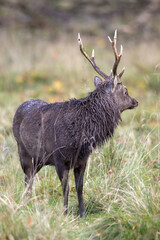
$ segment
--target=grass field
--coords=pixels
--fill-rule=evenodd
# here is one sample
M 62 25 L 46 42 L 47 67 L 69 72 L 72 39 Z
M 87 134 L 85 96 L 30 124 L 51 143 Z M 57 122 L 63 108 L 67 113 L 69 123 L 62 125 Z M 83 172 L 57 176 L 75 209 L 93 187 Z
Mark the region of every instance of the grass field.
M 22 33 L 11 33 L 3 32 L 0 37 L 0 41 L 4 43 L 0 48 L 1 57 L 0 62 L 0 148 L 1 152 L 0 157 L 0 240 L 14 240 L 69 239 L 121 239 L 156 240 L 160 239 L 160 72 L 159 43 L 143 43 L 136 44 L 132 43 L 132 47 L 123 40 L 124 50 L 124 56 L 120 68 L 126 65 L 126 71 L 123 78 L 131 96 L 135 97 L 139 102 L 139 107 L 135 110 L 126 112 L 121 115 L 123 120 L 112 139 L 94 152 L 89 159 L 84 180 L 84 197 L 86 216 L 82 220 L 78 216 L 78 206 L 73 174 L 70 172 L 69 216 L 63 216 L 63 199 L 61 186 L 54 168 L 45 166 L 37 175 L 33 187 L 32 199 L 23 196 L 24 188 L 24 175 L 21 169 L 18 157 L 16 143 L 12 133 L 12 120 L 17 107 L 24 101 L 31 98 L 40 98 L 48 102 L 61 101 L 74 97 L 78 98 L 86 96 L 88 92 L 94 89 L 93 82 L 94 72 L 91 67 L 81 54 L 76 41 L 78 36 L 64 37 L 54 41 L 46 35 Z M 88 51 L 95 47 L 96 63 L 109 74 L 114 60 L 110 45 L 105 43 L 104 38 L 88 38 L 82 37 Z

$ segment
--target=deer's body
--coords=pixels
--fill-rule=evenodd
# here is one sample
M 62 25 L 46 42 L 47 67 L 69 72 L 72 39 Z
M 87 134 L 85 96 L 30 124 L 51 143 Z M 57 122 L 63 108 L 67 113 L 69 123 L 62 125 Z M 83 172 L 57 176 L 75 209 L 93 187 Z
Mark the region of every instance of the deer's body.
M 100 145 L 106 140 L 113 135 L 115 129 L 121 119 L 120 115 L 124 110 L 133 108 L 138 105 L 137 101 L 129 96 L 127 90 L 120 81 L 121 75 L 116 75 L 116 68 L 114 64 L 114 77 L 103 74 L 95 65 L 94 56 L 90 61 L 92 65 L 104 78 L 108 78 L 107 81 L 102 81 L 99 77 L 95 77 L 95 83 L 96 89 L 85 98 L 77 100 L 76 98 L 69 101 L 50 104 L 38 99 L 36 100 L 29 100 L 20 105 L 15 114 L 13 124 L 13 131 L 17 142 L 21 165 L 25 175 L 25 182 L 27 186 L 27 190 L 31 189 L 34 176 L 44 165 L 54 165 L 62 185 L 64 197 L 64 203 L 67 213 L 68 203 L 68 195 L 69 191 L 68 180 L 68 175 L 70 168 L 74 169 L 75 180 L 79 203 L 80 216 L 84 216 L 84 209 L 82 193 L 83 189 L 83 177 L 86 166 L 87 160 L 93 149 Z M 85 56 L 83 47 L 80 42 L 80 49 Z
M 120 118 L 120 114 L 114 103 L 111 99 L 104 99 L 100 91 L 98 97 L 98 89 L 97 89 L 87 97 L 79 100 L 75 99 L 65 102 L 49 104 L 37 99 L 24 102 L 17 110 L 15 115 L 13 124 L 14 126 L 14 134 L 18 143 L 22 145 L 31 158 L 37 159 L 39 165 L 54 165 L 55 159 L 53 157 L 60 154 L 58 161 L 64 162 L 68 170 L 73 167 L 78 167 L 80 163 L 80 159 L 87 158 L 93 148 L 100 145 L 111 136 L 112 136 L 115 128 L 118 124 Z M 103 100 L 103 102 L 100 102 L 100 98 Z

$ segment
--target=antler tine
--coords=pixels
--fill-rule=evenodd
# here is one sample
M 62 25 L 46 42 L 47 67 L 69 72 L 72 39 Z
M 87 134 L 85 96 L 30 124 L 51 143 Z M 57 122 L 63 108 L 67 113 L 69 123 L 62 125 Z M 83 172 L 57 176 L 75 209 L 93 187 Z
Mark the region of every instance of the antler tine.
M 115 62 L 113 66 L 113 74 L 114 76 L 117 75 L 117 68 L 121 58 L 122 57 L 123 49 L 122 44 L 120 50 L 120 54 L 118 54 L 117 48 L 116 43 L 117 45 L 117 30 L 115 30 L 113 42 L 109 36 L 108 37 L 108 38 L 112 45 L 113 50 L 115 57 Z
M 86 52 L 83 46 L 82 39 L 81 41 L 80 33 L 78 33 L 78 43 L 80 47 L 80 50 L 85 57 L 91 64 L 93 68 L 94 68 L 96 72 L 106 80 L 108 80 L 109 76 L 108 78 L 108 75 L 107 75 L 101 71 L 97 65 L 96 66 L 94 55 L 94 48 L 92 51 L 92 57 L 90 58 Z

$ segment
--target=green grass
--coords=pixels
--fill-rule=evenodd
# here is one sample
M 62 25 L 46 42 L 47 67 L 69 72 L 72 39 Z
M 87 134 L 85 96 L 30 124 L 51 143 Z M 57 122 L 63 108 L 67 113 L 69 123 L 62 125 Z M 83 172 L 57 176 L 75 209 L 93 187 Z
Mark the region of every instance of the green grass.
M 9 51 L 0 48 L 3 57 L 0 63 L 3 70 L 0 75 L 0 148 L 1 152 L 0 157 L 1 166 L 0 171 L 0 239 L 7 240 L 27 239 L 31 240 L 50 239 L 121 239 L 156 240 L 160 239 L 160 122 L 160 98 L 157 92 L 159 79 L 154 75 L 154 68 L 157 64 L 157 55 L 152 56 L 152 60 L 146 56 L 143 63 L 138 64 L 136 52 L 126 47 L 123 63 L 126 67 L 126 74 L 124 74 L 124 81 L 131 95 L 137 98 L 140 104 L 136 110 L 126 112 L 122 114 L 123 121 L 117 129 L 113 138 L 90 156 L 84 177 L 84 199 L 86 211 L 85 219 L 78 218 L 78 206 L 73 174 L 70 172 L 69 216 L 64 216 L 63 199 L 60 183 L 54 168 L 45 166 L 37 175 L 33 187 L 33 193 L 30 199 L 24 196 L 24 175 L 21 169 L 18 157 L 16 143 L 12 133 L 12 120 L 16 109 L 20 103 L 31 98 L 40 98 L 49 102 L 60 101 L 74 97 L 82 97 L 92 90 L 94 73 L 90 66 L 83 58 L 79 52 L 76 41 L 68 40 L 66 49 L 66 37 L 53 44 L 44 38 L 38 41 L 37 36 L 27 43 L 27 50 L 23 44 L 23 40 L 28 37 L 24 34 L 23 38 L 14 36 L 14 48 Z M 109 47 L 105 48 L 98 44 L 95 49 L 97 62 L 104 69 L 108 68 L 108 73 L 114 58 Z M 88 50 L 92 48 L 91 44 L 93 39 L 84 39 Z M 139 44 L 137 52 L 142 54 L 145 47 Z M 156 43 L 147 55 L 151 55 L 151 50 L 156 53 Z M 5 38 L 5 45 L 10 40 Z M 29 44 L 32 51 L 28 52 Z M 146 76 L 150 77 L 146 83 Z M 143 64 L 148 68 L 142 68 Z M 12 58 L 17 59 L 11 62 Z M 44 55 L 41 54 L 45 50 Z

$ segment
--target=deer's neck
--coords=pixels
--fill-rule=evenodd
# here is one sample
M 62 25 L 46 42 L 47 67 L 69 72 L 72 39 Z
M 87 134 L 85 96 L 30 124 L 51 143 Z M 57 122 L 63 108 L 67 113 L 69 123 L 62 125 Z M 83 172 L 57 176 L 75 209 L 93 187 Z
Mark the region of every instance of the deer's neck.
M 80 132 L 78 131 L 82 138 L 82 141 L 87 142 L 93 145 L 94 148 L 101 145 L 102 143 L 113 135 L 114 131 L 118 124 L 121 118 L 116 104 L 112 98 L 112 101 L 109 97 L 109 96 L 105 98 L 100 95 L 91 93 L 85 100 L 84 100 L 80 103 L 78 108 L 77 109 L 77 117 L 76 121 L 77 129 L 81 129 Z

